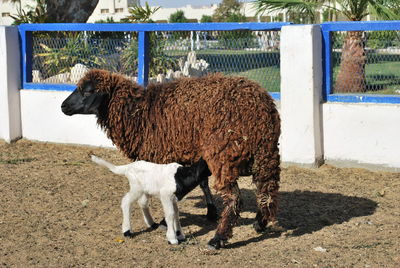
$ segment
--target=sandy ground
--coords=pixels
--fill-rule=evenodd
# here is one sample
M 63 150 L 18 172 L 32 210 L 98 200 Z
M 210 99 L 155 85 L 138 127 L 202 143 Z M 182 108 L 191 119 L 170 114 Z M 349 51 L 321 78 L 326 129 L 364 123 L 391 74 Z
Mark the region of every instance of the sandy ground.
M 167 245 L 164 230 L 148 231 L 136 204 L 132 212 L 133 230 L 138 233 L 133 239 L 124 239 L 120 232 L 121 225 L 120 199 L 128 188 L 127 180 L 92 163 L 87 155 L 92 152 L 117 164 L 128 163 L 117 150 L 38 143 L 23 140 L 10 145 L 0 141 L 0 267 L 251 267 L 400 267 L 400 173 L 381 173 L 358 169 L 342 169 L 325 165 L 318 169 L 284 168 L 282 172 L 279 223 L 284 229 L 280 231 L 272 230 L 260 235 L 253 230 L 252 224 L 255 213 L 255 198 L 250 178 L 240 178 L 240 183 L 244 204 L 239 225 L 234 228 L 234 237 L 225 249 L 214 251 L 207 250 L 206 243 L 214 234 L 215 224 L 207 221 L 204 216 L 206 212 L 201 192 L 198 188 L 180 203 L 181 221 L 188 240 L 177 246 Z M 155 220 L 163 218 L 159 200 L 153 199 L 150 206 Z M 222 201 L 215 195 L 220 210 Z

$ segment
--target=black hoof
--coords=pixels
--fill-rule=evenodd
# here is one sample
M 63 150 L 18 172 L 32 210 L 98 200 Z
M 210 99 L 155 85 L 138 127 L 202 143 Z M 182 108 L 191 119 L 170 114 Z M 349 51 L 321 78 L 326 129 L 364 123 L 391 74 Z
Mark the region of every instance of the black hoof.
M 261 233 L 265 231 L 266 230 L 266 226 L 265 224 L 261 224 L 257 221 L 253 223 L 253 227 L 257 233 Z
M 149 227 L 153 230 L 156 230 L 159 226 L 159 224 L 155 223 L 154 223 Z
M 227 240 L 225 239 L 223 239 L 217 236 L 213 237 L 208 243 L 208 248 L 213 250 L 217 250 L 226 246 L 227 242 Z
M 164 218 L 160 221 L 159 225 L 160 227 L 164 227 L 167 228 L 167 224 L 165 220 L 165 218 Z
M 186 237 L 183 239 L 179 239 L 179 236 L 181 236 L 181 232 L 180 231 L 176 231 L 176 235 L 179 243 L 184 242 L 186 241 Z
M 214 204 L 208 204 L 207 207 L 207 220 L 214 222 L 216 222 L 218 220 L 218 216 L 217 209 Z
M 134 237 L 134 233 L 133 233 L 129 230 L 123 233 L 124 237 L 129 237 L 130 238 Z

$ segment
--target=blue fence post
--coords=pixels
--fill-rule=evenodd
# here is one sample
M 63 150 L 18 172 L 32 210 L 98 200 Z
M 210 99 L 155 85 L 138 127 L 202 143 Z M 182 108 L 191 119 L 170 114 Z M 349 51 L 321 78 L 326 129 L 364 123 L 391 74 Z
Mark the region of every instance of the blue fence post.
M 327 31 L 322 31 L 323 41 L 323 63 L 324 68 L 323 83 L 323 87 L 322 96 L 324 101 L 326 101 L 328 96 L 331 94 L 332 90 L 332 44 L 332 36 L 331 32 Z
M 148 82 L 149 66 L 150 55 L 149 54 L 150 49 L 149 34 L 151 33 L 144 31 L 139 31 L 138 44 L 138 84 L 145 86 L 146 86 Z
M 33 51 L 32 32 L 23 30 L 21 32 L 20 30 L 21 48 L 22 51 L 21 56 L 22 78 L 22 85 L 24 88 L 24 85 L 28 82 L 32 82 L 32 59 Z

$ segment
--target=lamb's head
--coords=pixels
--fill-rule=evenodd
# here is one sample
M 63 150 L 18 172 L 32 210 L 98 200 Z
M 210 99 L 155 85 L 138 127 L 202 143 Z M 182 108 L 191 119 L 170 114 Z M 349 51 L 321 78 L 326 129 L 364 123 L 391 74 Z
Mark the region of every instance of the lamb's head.
M 110 91 L 112 87 L 112 75 L 110 72 L 102 70 L 89 70 L 79 81 L 75 90 L 64 101 L 61 106 L 63 113 L 67 115 L 82 114 L 94 114 L 98 115 L 107 108 L 107 103 L 109 99 Z

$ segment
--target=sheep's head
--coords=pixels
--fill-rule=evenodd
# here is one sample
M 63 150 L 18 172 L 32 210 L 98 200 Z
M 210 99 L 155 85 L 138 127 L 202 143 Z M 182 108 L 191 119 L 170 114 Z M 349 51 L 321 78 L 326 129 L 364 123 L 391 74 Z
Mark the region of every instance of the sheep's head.
M 64 101 L 61 106 L 62 112 L 65 114 L 70 116 L 76 114 L 94 114 L 99 116 L 103 110 L 107 108 L 107 102 L 110 91 L 111 85 L 111 76 L 110 72 L 105 71 L 101 70 L 92 70 L 87 72 L 83 78 L 81 78 L 77 85 L 77 88 Z

